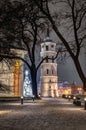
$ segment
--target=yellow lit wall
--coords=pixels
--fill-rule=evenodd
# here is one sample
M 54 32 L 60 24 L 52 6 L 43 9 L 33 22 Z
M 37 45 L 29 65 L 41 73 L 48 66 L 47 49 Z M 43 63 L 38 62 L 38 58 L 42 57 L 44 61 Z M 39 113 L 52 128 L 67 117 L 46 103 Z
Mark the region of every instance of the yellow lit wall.
M 16 60 L 14 67 L 14 96 L 19 96 L 20 94 L 20 61 Z

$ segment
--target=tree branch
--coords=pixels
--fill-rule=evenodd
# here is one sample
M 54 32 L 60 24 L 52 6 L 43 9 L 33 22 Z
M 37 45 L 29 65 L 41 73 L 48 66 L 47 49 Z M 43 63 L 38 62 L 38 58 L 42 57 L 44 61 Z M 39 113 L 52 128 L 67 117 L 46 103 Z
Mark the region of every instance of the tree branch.
M 26 62 L 26 64 L 29 68 L 30 70 L 31 67 L 26 60 L 25 61 L 22 57 L 10 55 L 2 54 L 0 54 L 0 57 L 11 59 L 17 59 L 22 60 L 25 64 Z

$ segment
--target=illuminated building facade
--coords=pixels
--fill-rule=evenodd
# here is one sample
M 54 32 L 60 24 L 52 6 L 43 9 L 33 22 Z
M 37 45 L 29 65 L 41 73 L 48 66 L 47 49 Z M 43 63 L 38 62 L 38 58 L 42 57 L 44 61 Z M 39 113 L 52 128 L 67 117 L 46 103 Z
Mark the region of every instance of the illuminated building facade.
M 42 59 L 45 57 L 49 57 L 45 60 L 44 61 L 41 66 L 41 93 L 42 97 L 57 97 L 58 95 L 58 82 L 57 71 L 57 67 L 56 58 L 54 61 L 53 59 L 56 55 L 57 54 L 56 49 L 56 43 L 54 43 L 48 36 L 41 44 L 41 50 L 40 54 Z M 50 58 L 52 59 L 47 59 Z
M 19 96 L 20 94 L 20 83 L 21 79 L 20 78 L 20 74 L 21 70 L 20 61 L 16 60 L 14 66 L 14 79 L 13 77 L 14 81 L 14 85 L 13 83 L 14 89 L 13 88 L 14 92 L 13 91 L 14 95 L 15 96 Z
M 14 82 L 14 75 L 13 71 L 14 73 L 14 68 L 12 67 L 11 66 L 9 70 L 9 68 L 5 62 L 3 61 L 4 62 L 0 63 L 0 88 L 3 88 L 1 89 L 0 90 L 0 95 L 2 96 L 3 94 L 3 96 L 11 94 L 9 95 L 13 95 L 13 90 L 14 92 L 13 88 L 14 90 L 13 86 L 14 84 L 13 80 Z M 8 93 L 8 91 L 9 91 L 9 92 Z
M 82 95 L 83 93 L 83 87 L 81 86 L 77 86 L 77 85 L 73 83 L 73 84 L 64 85 L 64 83 L 61 87 L 59 84 L 58 90 L 59 96 L 66 95 L 66 96 L 71 95 Z
M 25 65 L 25 63 L 20 60 L 14 60 L 13 64 L 12 64 L 9 69 L 9 66 L 4 61 L 0 63 L 0 84 L 4 86 L 3 89 L 5 90 L 1 91 L 3 90 L 0 90 L 0 96 L 15 96 L 13 97 L 18 96 L 16 97 L 21 96 L 29 96 L 33 93 L 31 93 L 32 91 L 31 84 L 30 80 L 31 80 L 27 74 L 27 72 L 24 71 L 26 71 L 24 67 Z M 16 51 L 17 54 L 23 58 L 24 58 L 27 52 L 23 50 L 21 50 L 15 49 L 17 50 L 13 50 Z M 25 72 L 26 73 L 26 77 L 25 74 Z M 27 87 L 28 86 L 29 84 L 29 87 Z M 29 91 L 30 89 L 30 92 L 27 91 Z M 29 88 L 29 90 L 27 89 Z M 28 68 L 27 69 L 28 71 Z
M 14 65 L 10 66 L 10 69 L 8 66 L 5 62 L 1 63 L 0 66 L 2 70 L 0 74 L 0 84 L 2 87 L 2 89 L 0 91 L 0 95 L 3 96 L 20 96 L 21 90 L 20 89 L 22 88 L 20 88 L 22 80 L 21 77 L 22 72 L 21 71 L 21 62 L 17 60 L 15 60 Z M 4 91 L 3 89 L 4 87 Z

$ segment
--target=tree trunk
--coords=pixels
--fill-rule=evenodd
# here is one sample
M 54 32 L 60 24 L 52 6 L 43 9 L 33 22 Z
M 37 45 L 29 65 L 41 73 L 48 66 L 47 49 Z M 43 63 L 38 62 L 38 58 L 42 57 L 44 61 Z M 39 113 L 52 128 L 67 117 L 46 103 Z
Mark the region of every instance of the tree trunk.
M 33 95 L 36 97 L 34 98 L 38 98 L 37 85 L 37 79 L 36 81 L 37 75 L 37 71 L 35 65 L 32 65 L 30 70 L 31 74 L 32 84 L 32 89 Z
M 86 93 L 86 77 L 85 80 L 83 82 L 83 88 Z
M 80 78 L 83 84 L 83 89 L 86 93 L 86 78 L 83 72 L 79 61 L 78 58 L 74 57 L 76 58 L 73 58 L 73 60 L 75 65 Z

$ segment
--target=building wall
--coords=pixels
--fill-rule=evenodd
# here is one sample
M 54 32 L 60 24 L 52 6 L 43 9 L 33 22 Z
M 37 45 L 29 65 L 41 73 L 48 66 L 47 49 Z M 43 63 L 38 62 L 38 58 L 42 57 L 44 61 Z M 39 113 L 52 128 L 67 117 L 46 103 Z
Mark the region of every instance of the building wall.
M 23 74 L 23 65 L 24 63 L 22 61 L 18 60 L 14 60 L 13 65 L 10 66 L 10 69 L 8 66 L 4 61 L 0 63 L 0 83 L 5 86 L 6 89 L 4 91 L 0 91 L 0 96 L 5 96 L 3 95 L 10 96 L 21 96 L 22 94 L 23 75 L 22 72 Z M 16 50 L 16 52 L 18 55 L 19 57 L 20 55 L 23 59 L 25 52 L 26 54 L 26 51 Z M 11 51 L 15 51 L 15 50 L 12 49 Z M 9 89 L 9 91 L 5 91 L 7 90 Z
M 9 95 L 9 93 L 10 93 L 11 96 L 13 94 L 13 67 L 10 67 L 10 70 L 9 68 L 5 62 L 2 62 L 0 63 L 0 84 L 1 84 L 1 86 L 3 86 L 2 89 L 0 90 L 0 95 L 6 95 L 7 94 Z M 8 93 L 8 92 L 10 92 Z
M 57 88 L 59 87 L 57 85 L 58 81 L 57 76 L 43 76 L 41 79 L 41 86 L 42 84 L 41 88 L 42 96 L 45 97 L 55 97 L 59 95 L 57 95 L 58 91 Z

